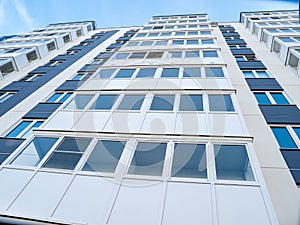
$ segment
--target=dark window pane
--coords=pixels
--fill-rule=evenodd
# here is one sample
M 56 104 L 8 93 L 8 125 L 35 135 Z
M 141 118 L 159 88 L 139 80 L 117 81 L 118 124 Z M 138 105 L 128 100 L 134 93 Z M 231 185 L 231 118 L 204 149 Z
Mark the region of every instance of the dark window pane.
M 245 146 L 241 145 L 214 145 L 215 160 L 216 170 L 217 179 L 226 180 L 232 180 L 251 181 L 255 180 Z
M 224 74 L 222 68 L 212 67 L 206 67 L 205 69 L 206 77 L 224 77 Z
M 155 95 L 152 102 L 150 109 L 151 110 L 163 110 L 172 111 L 173 109 L 174 102 L 175 96 L 173 95 Z
M 165 143 L 150 143 L 140 142 L 137 146 L 128 172 L 129 174 L 144 175 L 148 175 L 161 176 L 162 174 L 167 144 Z
M 113 141 L 106 141 L 102 140 L 104 141 L 98 141 L 98 142 L 92 152 L 87 161 L 82 169 L 83 171 L 87 171 L 104 172 L 114 173 L 115 170 L 123 151 L 124 147 L 126 143 L 125 142 Z
M 85 151 L 89 144 L 91 140 L 90 138 L 83 138 L 69 137 L 65 137 L 63 140 L 56 149 L 55 151 L 66 151 L 81 152 L 85 152 Z
M 115 78 L 131 78 L 132 74 L 134 73 L 135 69 L 122 69 L 116 74 Z
M 180 101 L 180 105 L 179 110 L 182 111 L 203 111 L 203 104 L 202 95 L 196 94 L 192 94 L 188 95 L 181 95 Z
M 162 72 L 161 77 L 178 77 L 179 69 L 180 68 L 164 68 Z
M 145 57 L 146 53 L 147 52 L 135 52 L 137 53 L 132 53 L 130 57 L 128 58 L 133 59 L 143 59 Z
M 52 154 L 43 166 L 43 167 L 48 168 L 54 168 L 61 169 L 72 170 L 74 169 L 81 158 L 82 154 L 78 153 L 71 153 L 57 152 L 53 152 Z
M 180 177 L 201 178 L 207 178 L 207 167 L 206 162 L 205 145 L 185 144 L 175 144 L 174 155 L 172 166 L 172 172 L 171 176 L 174 177 Z
M 145 95 L 125 95 L 122 100 L 118 107 L 118 110 L 139 110 L 141 107 L 145 97 Z
M 145 69 L 140 69 L 140 70 L 137 75 L 136 78 L 152 77 L 154 77 L 154 76 L 156 69 L 154 68 L 149 68 Z
M 223 94 L 225 95 L 219 94 L 215 94 L 217 95 L 209 95 L 209 105 L 210 111 L 234 111 L 234 108 L 232 103 L 231 96 L 228 94 Z
M 258 103 L 261 104 L 271 104 L 270 100 L 269 99 L 265 93 L 254 93 L 254 94 L 256 98 Z
M 114 104 L 119 95 L 115 95 L 111 94 L 112 95 L 100 95 L 92 106 L 91 109 L 104 110 L 110 110 Z
M 201 72 L 200 68 L 184 68 L 183 75 L 183 77 L 201 77 Z
M 150 52 L 147 56 L 146 58 L 149 58 L 147 59 L 152 58 L 161 58 L 163 56 L 163 52 Z
M 288 131 L 285 127 L 273 127 L 271 128 L 275 136 L 280 147 L 281 148 L 297 148 L 297 147 L 291 136 Z

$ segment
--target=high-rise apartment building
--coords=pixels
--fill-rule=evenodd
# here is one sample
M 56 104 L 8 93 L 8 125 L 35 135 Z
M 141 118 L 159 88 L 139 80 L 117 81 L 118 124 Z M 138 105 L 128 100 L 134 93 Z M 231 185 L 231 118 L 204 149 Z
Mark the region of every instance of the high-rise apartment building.
M 298 64 L 299 48 L 297 34 L 299 35 L 298 10 L 241 13 L 240 23 L 218 23 L 209 21 L 207 14 L 169 15 L 155 16 L 143 27 L 100 29 L 91 21 L 52 24 L 47 27 L 25 34 L 1 38 L 0 50 L 0 223 L 17 224 L 180 225 L 184 224 L 227 225 L 296 225 L 300 223 L 300 198 L 297 186 L 300 182 L 300 84 Z

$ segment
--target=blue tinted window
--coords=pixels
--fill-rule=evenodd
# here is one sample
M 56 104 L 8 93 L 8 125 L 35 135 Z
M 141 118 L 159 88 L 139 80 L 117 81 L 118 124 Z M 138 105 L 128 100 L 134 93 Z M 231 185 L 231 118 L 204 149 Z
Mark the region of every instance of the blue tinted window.
M 118 53 L 115 57 L 115 59 L 126 59 L 128 57 L 129 53 Z
M 184 36 L 185 34 L 185 32 L 177 32 L 176 31 L 175 36 Z
M 161 77 L 178 77 L 179 69 L 180 68 L 164 68 L 162 72 Z
M 280 147 L 281 148 L 297 148 L 297 147 L 291 136 L 288 131 L 285 127 L 273 127 L 271 128 L 275 136 Z
M 21 138 L 28 138 L 32 133 L 34 128 L 36 128 L 40 127 L 43 123 L 43 121 L 38 121 L 36 122 L 35 122 L 33 126 L 24 134 L 23 134 Z
M 91 109 L 102 110 L 110 110 L 114 104 L 119 95 L 109 94 L 111 95 L 100 95 L 92 106 Z
M 63 93 L 56 93 L 50 97 L 46 102 L 54 102 L 61 96 L 62 96 Z
M 150 109 L 151 110 L 163 110 L 172 111 L 173 109 L 174 102 L 175 96 L 173 95 L 155 95 L 152 102 Z
M 270 100 L 269 99 L 265 93 L 254 93 L 254 94 L 256 98 L 258 103 L 261 104 L 271 104 Z
M 293 129 L 294 131 L 297 135 L 300 140 L 300 127 L 294 127 Z
M 99 75 L 98 73 L 99 78 L 110 78 L 111 76 L 115 71 L 115 69 L 102 69 L 99 73 Z
M 140 69 L 136 77 L 137 78 L 154 77 L 154 76 L 156 69 L 154 68 L 147 68 L 143 69 Z
M 180 177 L 201 178 L 207 178 L 207 167 L 206 162 L 205 145 L 185 144 L 175 144 L 173 161 L 172 166 L 172 171 L 171 176 L 174 177 Z
M 212 33 L 209 31 L 201 31 L 201 33 L 200 31 L 201 35 L 210 35 Z
M 115 78 L 131 78 L 132 74 L 134 73 L 135 69 L 120 69 L 118 73 L 116 74 Z
M 244 77 L 247 78 L 255 78 L 255 76 L 252 71 L 243 71 Z
M 212 67 L 206 67 L 205 69 L 206 77 L 224 77 L 224 74 L 222 68 Z
M 218 55 L 216 51 L 203 51 L 203 57 L 218 57 Z
M 177 45 L 183 45 L 184 43 L 184 41 L 182 40 L 173 40 L 172 44 Z
M 16 137 L 29 126 L 32 122 L 33 121 L 23 121 L 15 128 L 7 135 L 5 136 L 7 137 L 11 137 L 9 138 Z
M 144 175 L 148 175 L 161 176 L 162 174 L 165 156 L 167 144 L 165 143 L 153 143 L 139 142 L 135 150 L 133 158 L 128 172 L 129 174 Z
M 182 111 L 203 111 L 203 104 L 202 95 L 200 94 L 191 94 L 187 95 L 181 95 L 180 101 L 180 105 L 179 110 Z
M 186 51 L 185 56 L 187 58 L 196 57 L 200 57 L 199 51 Z
M 72 80 L 81 80 L 84 76 L 84 74 L 78 74 L 74 77 L 73 78 Z
M 289 104 L 289 103 L 285 97 L 282 93 L 271 93 L 271 95 L 277 104 Z
M 294 40 L 288 37 L 282 37 L 284 38 L 279 38 L 281 41 L 286 42 L 294 42 Z
M 159 33 L 151 33 L 147 36 L 150 37 L 154 37 L 159 35 Z
M 141 107 L 145 97 L 145 95 L 125 95 L 122 100 L 118 107 L 118 110 L 140 110 Z
M 209 101 L 209 107 L 210 111 L 234 111 L 233 102 L 232 104 L 231 96 L 228 94 L 217 94 L 213 95 L 208 95 Z
M 182 52 L 170 52 L 171 56 L 171 58 L 181 58 L 182 56 Z
M 187 44 L 190 45 L 195 45 L 199 44 L 198 40 L 187 40 Z
M 36 137 L 31 141 L 29 145 L 27 145 L 24 149 L 14 160 L 11 164 L 14 165 L 31 166 L 35 166 L 39 163 L 52 147 L 56 142 L 59 138 L 38 137 Z
M 256 71 L 257 75 L 261 78 L 269 78 L 269 74 L 268 76 L 267 72 L 263 71 Z
M 72 94 L 73 93 L 68 93 L 64 95 L 63 98 L 60 99 L 59 102 L 62 103 L 66 101 Z
M 104 141 L 98 141 L 91 154 L 82 169 L 83 171 L 87 171 L 102 172 L 114 173 L 114 172 L 122 154 L 124 147 L 126 143 L 125 142 L 115 141 L 108 141 L 102 140 Z
M 183 77 L 201 77 L 201 72 L 200 68 L 184 68 L 183 75 Z
M 214 41 L 211 39 L 206 39 L 208 40 L 203 40 L 201 41 L 203 45 L 204 44 L 214 44 Z
M 188 35 L 198 35 L 198 32 L 196 31 L 190 31 L 189 30 Z
M 143 41 L 140 46 L 151 46 L 153 43 L 153 41 Z
M 245 146 L 241 145 L 215 145 L 214 148 L 215 157 L 216 173 L 217 179 L 226 180 L 232 180 L 251 181 L 255 180 Z

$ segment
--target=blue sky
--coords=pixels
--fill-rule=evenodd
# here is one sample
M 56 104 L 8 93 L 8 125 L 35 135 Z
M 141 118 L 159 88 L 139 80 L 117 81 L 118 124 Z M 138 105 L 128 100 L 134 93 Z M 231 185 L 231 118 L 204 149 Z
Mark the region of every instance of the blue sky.
M 143 25 L 150 19 L 152 15 L 171 14 L 200 13 L 207 12 L 211 21 L 238 21 L 240 11 L 288 9 L 298 9 L 298 0 L 124 0 L 31 0 L 0 0 L 0 35 L 18 34 L 23 32 L 27 32 L 39 27 L 44 27 L 50 23 L 85 20 L 95 20 L 99 27 L 117 27 L 124 26 Z

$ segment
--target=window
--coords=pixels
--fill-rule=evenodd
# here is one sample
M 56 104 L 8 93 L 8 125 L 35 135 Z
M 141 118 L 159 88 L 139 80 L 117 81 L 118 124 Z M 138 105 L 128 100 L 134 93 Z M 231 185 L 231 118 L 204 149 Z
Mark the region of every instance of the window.
M 198 32 L 196 31 L 189 31 L 187 34 L 187 35 L 192 36 L 194 35 L 198 35 Z
M 161 110 L 172 111 L 173 109 L 175 97 L 174 95 L 155 95 L 151 104 L 150 109 L 151 110 Z
M 108 94 L 104 95 L 104 94 L 99 96 L 91 107 L 90 109 L 101 110 L 111 110 L 112 107 L 119 96 L 120 95 L 112 94 Z
M 182 111 L 203 111 L 203 102 L 202 95 L 200 94 L 185 94 L 180 96 L 180 103 L 179 110 Z
M 210 111 L 230 111 L 228 112 L 234 111 L 234 109 L 230 94 L 210 94 L 208 95 L 209 101 L 209 107 Z
M 267 72 L 265 71 L 242 71 L 244 75 L 245 78 L 269 78 L 269 76 Z
M 163 68 L 163 70 L 161 76 L 162 77 L 178 77 L 179 69 L 180 68 Z
M 74 169 L 81 158 L 83 154 L 86 150 L 91 140 L 90 138 L 65 137 L 59 145 L 54 151 L 43 165 L 42 167 L 47 168 L 63 169 L 70 170 L 74 170 Z
M 184 79 L 186 77 L 201 77 L 201 72 L 200 68 L 184 68 L 183 75 Z
M 293 54 L 290 54 L 290 56 L 288 60 L 288 65 L 292 67 L 292 68 L 297 70 L 299 61 L 299 58 Z
M 26 56 L 29 63 L 37 59 L 38 58 L 37 55 L 36 51 L 32 51 L 28 53 L 27 52 Z
M 132 161 L 128 172 L 129 174 L 140 175 L 160 176 L 162 175 L 165 156 L 167 144 L 165 143 L 155 143 L 139 142 L 136 147 Z
M 175 52 L 170 52 L 170 57 L 173 58 L 182 58 L 182 52 L 181 51 L 177 51 Z
M 155 45 L 164 45 L 164 46 L 168 44 L 168 41 L 157 41 L 156 40 Z
M 57 102 L 62 103 L 66 101 L 72 94 L 71 92 L 66 92 L 64 93 L 56 93 L 51 96 L 46 102 L 54 102 L 52 103 Z
M 85 75 L 86 74 L 79 73 L 81 74 L 77 74 L 71 79 L 73 80 L 77 80 L 78 81 L 82 79 Z
M 148 37 L 155 37 L 159 35 L 159 33 L 149 33 Z
M 98 141 L 91 154 L 88 158 L 82 169 L 82 171 L 103 172 L 110 173 L 114 173 L 121 156 L 126 143 L 124 142 L 116 141 L 112 141 L 100 140 L 102 141 Z
M 1 93 L 0 91 L 0 104 L 4 102 L 14 95 L 14 93 L 8 92 L 3 92 Z
M 204 44 L 214 44 L 214 43 L 213 39 L 207 39 L 205 40 L 201 40 L 201 43 Z
M 187 45 L 198 45 L 199 43 L 199 41 L 197 40 L 187 40 Z
M 201 33 L 200 31 L 201 35 L 211 35 L 211 31 L 201 31 Z
M 151 46 L 153 43 L 153 41 L 145 41 L 141 42 L 141 45 L 139 46 Z
M 81 29 L 79 29 L 77 30 L 76 31 L 77 38 L 78 37 L 82 36 L 82 32 Z
M 175 36 L 184 36 L 185 34 L 185 32 L 175 32 Z
M 271 127 L 273 133 L 281 149 L 282 148 L 297 148 L 297 146 L 294 141 L 287 128 L 285 127 Z
M 6 63 L 0 66 L 0 71 L 2 75 L 3 76 L 4 76 L 14 71 L 15 71 L 14 67 L 12 63 L 13 62 L 10 62 Z
M 69 35 L 65 35 L 63 38 L 64 43 L 66 43 L 70 42 L 70 36 Z
M 107 79 L 111 77 L 115 71 L 115 69 L 101 69 L 97 75 L 96 76 L 103 79 Z
M 283 94 L 284 93 L 278 92 L 254 92 L 254 94 L 259 104 L 290 104 L 289 102 Z
M 287 42 L 295 42 L 292 38 L 286 37 L 282 37 L 278 39 L 282 40 L 280 41 Z
M 146 53 L 147 52 L 135 52 L 134 54 L 133 52 L 129 58 L 130 59 L 143 59 L 145 57 Z
M 122 100 L 118 107 L 118 110 L 140 110 L 141 107 L 145 97 L 145 95 L 125 95 Z
M 95 95 L 87 95 L 81 94 L 77 94 L 72 100 L 65 108 L 66 109 L 84 109 L 86 106 L 94 96 Z
M 218 57 L 217 51 L 203 51 L 203 57 Z
M 6 135 L 6 137 L 11 138 L 28 138 L 32 133 L 34 128 L 37 128 L 41 126 L 43 122 L 41 121 L 23 121 L 17 125 L 15 128 Z
M 140 42 L 128 42 L 126 46 L 129 47 L 131 47 L 138 46 Z
M 174 177 L 178 177 L 199 178 L 207 178 L 207 167 L 206 162 L 205 145 L 203 144 L 190 144 L 176 143 L 175 145 L 172 165 L 172 169 L 171 176 Z
M 146 58 L 148 59 L 153 58 L 162 58 L 163 54 L 163 52 L 150 52 L 147 56 Z
M 47 48 L 49 52 L 55 50 L 56 48 L 55 43 L 54 42 L 50 42 L 52 43 L 47 44 Z
M 135 36 L 137 37 L 145 37 L 146 35 L 146 33 L 140 33 Z
M 224 75 L 223 71 L 221 67 L 206 67 L 205 70 L 206 77 L 224 77 Z
M 155 68 L 143 68 L 145 69 L 140 69 L 136 77 L 137 78 L 149 78 L 147 77 L 151 78 L 155 76 L 154 75 L 156 70 Z
M 174 45 L 183 45 L 184 44 L 184 40 L 173 40 L 172 43 Z
M 119 53 L 115 55 L 114 59 L 121 60 L 122 59 L 126 59 L 129 55 L 129 53 Z
M 10 164 L 12 165 L 27 166 L 37 166 L 38 164 L 44 157 L 53 146 L 59 138 L 41 137 L 35 137 L 18 155 Z
M 185 53 L 185 57 L 188 58 L 196 57 L 200 57 L 199 51 L 186 51 Z
M 246 148 L 244 145 L 214 145 L 215 162 L 217 179 L 226 180 L 250 181 L 255 181 L 251 165 L 248 156 Z
M 131 78 L 131 77 L 135 71 L 135 69 L 120 69 L 118 73 L 116 74 L 115 78 Z

